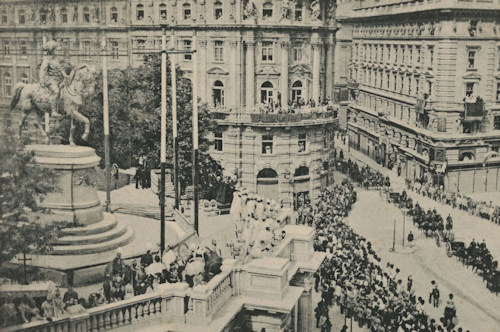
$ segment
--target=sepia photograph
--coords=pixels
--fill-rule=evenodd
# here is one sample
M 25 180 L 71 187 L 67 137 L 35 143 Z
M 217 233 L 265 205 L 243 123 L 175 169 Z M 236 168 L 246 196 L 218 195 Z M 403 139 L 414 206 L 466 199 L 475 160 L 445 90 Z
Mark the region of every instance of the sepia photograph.
M 0 332 L 500 332 L 500 33 L 500 0 L 0 0 Z

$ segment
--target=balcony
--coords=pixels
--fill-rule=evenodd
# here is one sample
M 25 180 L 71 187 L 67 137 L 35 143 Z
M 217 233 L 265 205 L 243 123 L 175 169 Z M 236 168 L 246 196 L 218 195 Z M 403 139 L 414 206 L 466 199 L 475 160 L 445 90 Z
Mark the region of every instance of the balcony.
M 331 106 L 318 106 L 316 107 L 305 107 L 301 108 L 295 113 L 289 113 L 287 114 L 278 112 L 268 113 L 258 111 L 254 108 L 241 110 L 229 109 L 223 109 L 219 108 L 211 112 L 211 118 L 217 120 L 218 124 L 226 125 L 243 124 L 247 125 L 267 127 L 271 126 L 276 127 L 283 127 L 326 124 L 338 121 L 338 109 Z

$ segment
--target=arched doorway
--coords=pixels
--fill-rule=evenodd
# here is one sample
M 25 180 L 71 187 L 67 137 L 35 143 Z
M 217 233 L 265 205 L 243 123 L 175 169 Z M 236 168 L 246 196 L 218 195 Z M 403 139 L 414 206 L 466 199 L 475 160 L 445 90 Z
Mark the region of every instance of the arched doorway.
M 278 175 L 276 171 L 271 168 L 263 168 L 257 175 L 257 193 L 260 197 L 267 198 L 271 200 L 279 201 L 278 180 Z
M 296 210 L 304 205 L 310 204 L 310 181 L 309 168 L 306 166 L 300 166 L 295 170 L 294 175 L 293 191 L 294 205 L 294 209 Z
M 267 81 L 261 85 L 261 103 L 267 104 L 269 103 L 273 103 L 273 85 L 271 82 Z
M 303 86 L 301 81 L 295 81 L 292 85 L 292 102 L 297 102 L 302 98 L 303 98 L 302 92 L 303 90 Z
M 218 105 L 223 106 L 224 104 L 224 87 L 223 83 L 219 80 L 218 80 L 214 82 L 212 90 L 213 98 L 213 107 L 220 106 Z

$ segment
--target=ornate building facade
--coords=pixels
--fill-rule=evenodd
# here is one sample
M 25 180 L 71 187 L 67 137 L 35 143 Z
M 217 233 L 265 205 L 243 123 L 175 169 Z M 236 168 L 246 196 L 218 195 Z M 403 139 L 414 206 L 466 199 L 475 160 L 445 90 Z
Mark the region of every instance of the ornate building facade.
M 476 1 L 470 2 L 455 0 L 451 1 L 387 1 L 383 3 L 375 1 L 349 2 L 350 12 L 338 21 L 344 36 L 349 36 L 351 43 L 348 80 L 349 94 L 348 129 L 350 146 L 362 152 L 386 166 L 401 167 L 402 174 L 410 179 L 423 178 L 435 184 L 443 185 L 446 190 L 462 192 L 498 191 L 500 184 L 498 151 L 500 147 L 500 29 L 498 1 Z
M 257 104 L 286 105 L 300 100 L 319 104 L 320 100 L 339 98 L 340 92 L 334 88 L 335 18 L 336 2 L 331 0 L 259 1 L 246 0 L 152 1 L 126 0 L 104 1 L 53 1 L 49 2 L 10 0 L 0 3 L 0 107 L 3 112 L 8 112 L 15 82 L 36 83 L 43 53 L 42 48 L 44 41 L 53 39 L 60 43 L 60 57 L 65 57 L 72 63 L 85 63 L 93 65 L 99 70 L 101 63 L 101 38 L 106 37 L 109 69 L 140 65 L 144 54 L 160 51 L 162 27 L 166 27 L 169 45 L 179 50 L 197 50 L 198 94 L 201 100 L 220 113 L 236 113 L 245 116 L 258 111 Z M 260 159 L 261 139 L 274 137 L 275 153 L 264 158 L 283 179 L 282 172 L 296 173 L 289 161 L 292 155 L 295 163 L 313 168 L 316 173 L 307 178 L 308 191 L 311 195 L 323 176 L 320 169 L 330 153 L 321 149 L 325 127 L 335 121 L 332 116 L 316 115 L 316 109 L 312 117 L 318 120 L 295 118 L 287 124 L 277 118 L 263 125 L 254 121 L 244 122 L 220 120 L 221 126 L 218 135 L 223 135 L 225 148 L 221 151 L 214 147 L 213 152 L 229 173 L 239 174 L 241 183 L 257 190 L 257 175 L 261 170 L 246 169 L 247 162 L 234 161 L 234 155 L 241 154 L 240 160 L 246 161 Z M 269 196 L 291 205 L 294 184 L 288 179 L 279 185 L 281 194 Z M 193 56 L 187 53 L 174 55 L 179 66 L 191 77 L 193 68 Z M 252 144 L 236 143 L 235 132 L 253 132 Z M 299 136 L 305 137 L 304 142 L 308 149 L 297 154 Z

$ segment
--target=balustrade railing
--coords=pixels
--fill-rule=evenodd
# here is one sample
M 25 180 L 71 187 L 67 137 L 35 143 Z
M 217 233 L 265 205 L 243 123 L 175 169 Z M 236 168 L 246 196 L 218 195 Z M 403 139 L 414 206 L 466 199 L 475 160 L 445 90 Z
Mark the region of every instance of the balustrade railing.
M 232 290 L 231 289 L 231 273 L 226 273 L 226 275 L 221 275 L 222 279 L 215 287 L 208 298 L 208 313 L 211 314 L 217 311 L 227 300 L 231 295 Z

